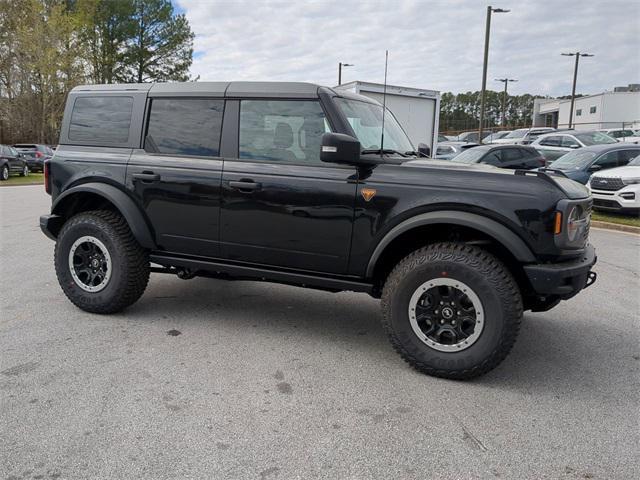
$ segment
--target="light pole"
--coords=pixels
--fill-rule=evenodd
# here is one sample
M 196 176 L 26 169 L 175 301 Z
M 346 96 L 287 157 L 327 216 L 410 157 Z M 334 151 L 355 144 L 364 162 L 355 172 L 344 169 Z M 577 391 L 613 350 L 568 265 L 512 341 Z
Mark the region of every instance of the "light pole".
M 353 64 L 339 62 L 338 75 L 338 85 L 341 85 L 342 75 L 342 68 L 345 67 L 350 67 L 355 65 Z
M 491 17 L 492 13 L 506 13 L 510 11 L 505 9 L 495 8 L 488 6 L 487 9 L 484 54 L 483 73 L 481 94 L 480 103 L 479 141 L 482 144 L 483 125 L 485 105 L 485 99 L 486 81 L 488 61 L 490 31 Z
M 502 102 L 502 126 L 505 127 L 506 125 L 506 108 L 507 90 L 507 86 L 509 82 L 515 82 L 519 81 L 515 79 L 504 78 L 502 79 L 495 79 L 495 81 L 503 82 L 504 84 L 504 88 Z
M 572 127 L 573 115 L 575 99 L 575 94 L 577 78 L 578 66 L 580 57 L 592 57 L 595 55 L 586 53 L 574 52 L 576 53 L 562 53 L 561 56 L 575 56 L 575 61 L 573 81 L 571 100 L 569 119 L 569 123 L 568 128 L 571 129 Z

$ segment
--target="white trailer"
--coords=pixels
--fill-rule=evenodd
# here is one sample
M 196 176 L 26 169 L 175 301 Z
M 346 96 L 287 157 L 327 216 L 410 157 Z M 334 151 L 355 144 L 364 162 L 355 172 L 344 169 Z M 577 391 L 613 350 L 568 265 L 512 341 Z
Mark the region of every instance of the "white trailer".
M 434 152 L 437 142 L 437 136 L 439 125 L 440 94 L 438 91 L 391 85 L 386 86 L 386 106 L 393 113 L 408 135 L 415 147 L 420 143 L 426 143 Z M 383 104 L 384 84 L 354 81 L 333 88 L 337 91 L 346 91 L 367 96 Z

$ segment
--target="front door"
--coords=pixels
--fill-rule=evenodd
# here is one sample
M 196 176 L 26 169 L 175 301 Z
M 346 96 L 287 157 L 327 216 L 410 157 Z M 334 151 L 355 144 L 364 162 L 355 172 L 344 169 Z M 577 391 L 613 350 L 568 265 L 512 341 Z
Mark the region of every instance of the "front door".
M 346 272 L 350 247 L 354 204 L 357 182 L 355 168 L 322 163 L 319 158 L 322 133 L 330 130 L 319 101 L 310 100 L 241 100 L 239 108 L 239 138 L 235 158 L 225 158 L 222 186 L 221 229 L 222 256 L 230 260 L 297 269 L 341 274 Z
M 168 251 L 210 257 L 219 257 L 219 233 L 220 187 L 222 171 L 222 160 L 219 153 L 224 100 L 212 98 L 182 98 L 153 98 L 150 103 L 146 133 L 143 150 L 134 150 L 127 168 L 127 186 L 143 207 L 155 232 L 156 242 L 159 248 Z

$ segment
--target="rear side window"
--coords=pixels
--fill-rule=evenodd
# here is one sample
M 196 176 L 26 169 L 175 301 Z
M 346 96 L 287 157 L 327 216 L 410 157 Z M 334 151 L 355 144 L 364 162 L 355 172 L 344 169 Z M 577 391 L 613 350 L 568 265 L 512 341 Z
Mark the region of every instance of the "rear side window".
M 502 161 L 505 162 L 510 162 L 518 160 L 521 160 L 523 156 L 521 152 L 522 150 L 518 148 L 508 148 L 502 150 Z
M 147 134 L 145 141 L 145 150 L 152 153 L 158 153 L 189 156 L 219 156 L 219 151 L 224 105 L 224 100 L 210 99 L 194 99 L 182 98 L 178 99 L 164 98 L 152 99 Z
M 636 150 L 623 150 L 619 151 L 619 155 L 620 165 L 622 166 L 626 165 L 632 160 L 639 155 L 640 155 L 640 149 Z
M 294 163 L 320 163 L 320 151 L 322 134 L 330 130 L 323 111 L 318 101 L 298 101 L 278 100 L 274 101 L 252 100 L 243 100 L 241 103 L 240 118 L 239 147 L 239 157 L 243 159 L 259 159 L 277 162 Z
M 542 139 L 539 143 L 540 145 L 549 146 L 560 146 L 561 142 L 561 137 L 557 136 L 550 136 Z
M 80 97 L 76 99 L 73 107 L 69 129 L 68 138 L 73 141 L 111 144 L 128 142 L 133 104 L 133 97 L 125 96 L 94 96 L 90 97 Z

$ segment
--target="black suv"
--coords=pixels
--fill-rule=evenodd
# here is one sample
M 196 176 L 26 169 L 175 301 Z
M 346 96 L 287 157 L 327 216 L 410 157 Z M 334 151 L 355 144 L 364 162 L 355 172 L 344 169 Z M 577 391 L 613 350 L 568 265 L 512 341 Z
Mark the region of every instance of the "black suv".
M 449 378 L 471 378 L 491 370 L 505 358 L 516 339 L 524 310 L 544 311 L 573 296 L 595 280 L 595 250 L 587 243 L 592 201 L 586 188 L 554 172 L 511 171 L 483 165 L 466 165 L 420 158 L 395 117 L 370 98 L 303 83 L 194 83 L 86 86 L 75 88 L 68 97 L 59 143 L 53 159 L 45 164 L 45 185 L 53 200 L 51 213 L 40 218 L 42 231 L 56 242 L 54 264 L 61 288 L 74 304 L 89 312 L 112 313 L 131 305 L 144 293 L 151 272 L 176 274 L 183 279 L 201 276 L 232 280 L 263 280 L 326 290 L 364 292 L 381 299 L 382 320 L 394 347 L 406 361 L 424 373 Z

